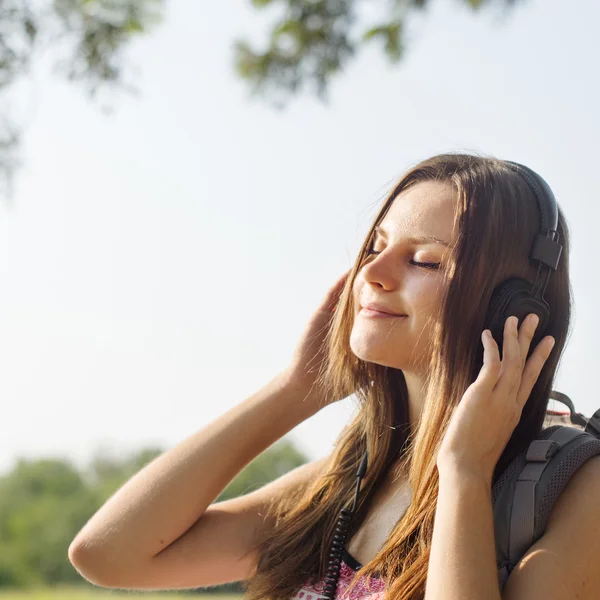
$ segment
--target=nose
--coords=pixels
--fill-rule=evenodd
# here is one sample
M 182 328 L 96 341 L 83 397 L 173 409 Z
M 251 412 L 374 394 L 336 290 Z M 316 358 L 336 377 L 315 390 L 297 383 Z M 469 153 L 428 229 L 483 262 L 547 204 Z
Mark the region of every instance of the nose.
M 364 265 L 362 269 L 362 274 L 365 281 L 374 285 L 378 285 L 387 290 L 393 289 L 398 287 L 404 275 L 403 268 L 403 261 L 399 258 L 398 254 L 387 248 L 379 254 L 372 257 L 371 261 Z

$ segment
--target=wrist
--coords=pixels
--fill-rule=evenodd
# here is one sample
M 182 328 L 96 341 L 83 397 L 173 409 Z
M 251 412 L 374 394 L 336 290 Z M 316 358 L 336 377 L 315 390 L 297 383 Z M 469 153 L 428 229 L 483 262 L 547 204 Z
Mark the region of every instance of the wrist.
M 313 390 L 316 386 L 313 387 L 309 386 L 288 370 L 282 370 L 275 378 L 272 383 L 279 387 L 283 396 L 285 397 L 287 401 L 295 406 L 299 406 L 306 410 L 307 414 L 312 415 L 319 411 L 325 404 Z
M 478 466 L 461 462 L 448 458 L 444 460 L 438 460 L 437 466 L 439 475 L 440 485 L 448 483 L 454 486 L 457 485 L 463 486 L 482 485 L 491 488 L 493 476 L 493 474 Z

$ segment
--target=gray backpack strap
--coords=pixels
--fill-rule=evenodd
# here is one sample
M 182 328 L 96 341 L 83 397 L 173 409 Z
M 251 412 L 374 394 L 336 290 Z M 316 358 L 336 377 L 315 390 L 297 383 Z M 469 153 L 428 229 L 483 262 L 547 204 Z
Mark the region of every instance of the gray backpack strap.
M 556 469 L 557 463 L 551 463 L 552 457 L 574 439 L 583 435 L 579 430 L 569 427 L 562 427 L 552 433 L 549 439 L 535 440 L 531 442 L 526 455 L 527 463 L 522 470 L 517 479 L 510 522 L 509 543 L 509 560 L 515 565 L 535 541 L 536 489 L 545 470 L 551 465 Z M 567 478 L 563 481 L 566 485 Z
M 494 485 L 492 490 L 498 581 L 502 589 L 512 570 L 530 547 L 541 538 L 545 530 L 553 505 L 575 471 L 591 457 L 600 454 L 600 440 L 589 432 L 571 426 L 552 426 L 543 431 L 539 439 L 532 441 L 527 450 L 516 457 Z

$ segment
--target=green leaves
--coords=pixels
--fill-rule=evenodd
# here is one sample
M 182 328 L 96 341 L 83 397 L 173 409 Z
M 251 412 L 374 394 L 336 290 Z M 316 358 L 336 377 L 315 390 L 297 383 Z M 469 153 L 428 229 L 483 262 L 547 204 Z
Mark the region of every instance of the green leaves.
M 272 4 L 277 0 L 251 0 L 252 4 L 257 8 L 262 8 Z
M 71 80 L 82 81 L 93 97 L 100 85 L 108 83 L 124 86 L 123 75 L 123 52 L 134 37 L 147 31 L 162 21 L 163 0 L 53 0 L 54 16 L 62 30 L 61 36 L 70 40 L 72 49 L 71 59 L 64 61 L 61 65 L 63 73 Z
M 351 42 L 350 29 L 354 19 L 353 0 L 283 0 L 285 14 L 273 25 L 269 37 L 269 46 L 265 52 L 254 51 L 246 41 L 238 41 L 236 45 L 236 71 L 251 84 L 254 92 L 263 92 L 267 89 L 274 94 L 269 98 L 292 95 L 303 86 L 311 87 L 316 94 L 324 98 L 330 76 L 340 70 L 347 60 L 355 53 L 355 42 Z
M 376 25 L 366 23 L 360 10 L 368 3 L 358 0 L 251 0 L 253 6 L 260 8 L 279 2 L 284 13 L 280 20 L 275 22 L 266 36 L 270 44 L 263 53 L 253 49 L 246 41 L 238 40 L 236 44 L 235 65 L 238 74 L 247 81 L 254 93 L 260 93 L 269 100 L 276 100 L 276 105 L 281 107 L 293 96 L 303 90 L 313 91 L 322 99 L 326 98 L 328 89 L 335 76 L 341 72 L 364 45 L 375 40 L 383 42 L 383 49 L 389 61 L 397 62 L 403 57 L 404 47 L 403 39 L 404 27 L 413 14 L 426 8 L 431 0 L 369 0 L 369 10 L 380 10 L 384 15 Z M 486 0 L 461 0 L 473 9 L 479 9 L 486 4 Z M 502 0 L 507 6 L 515 4 L 519 0 Z
M 259 51 L 243 39 L 234 42 L 234 64 L 237 74 L 247 83 L 254 94 L 261 94 L 276 107 L 282 107 L 295 95 L 307 91 L 326 101 L 330 85 L 364 46 L 374 41 L 381 43 L 387 59 L 395 63 L 403 57 L 404 45 L 403 31 L 412 15 L 427 8 L 431 0 L 275 0 L 249 0 L 256 10 L 277 6 L 281 14 L 266 32 Z M 166 0 L 2 0 L 0 4 L 0 93 L 5 93 L 21 78 L 27 75 L 29 66 L 38 54 L 53 58 L 57 73 L 84 88 L 90 98 L 95 99 L 101 90 L 136 92 L 129 78 L 126 53 L 132 41 L 150 31 L 162 22 Z M 5 180 L 5 189 L 10 190 L 12 177 L 19 165 L 18 154 L 21 131 L 5 113 L 0 123 L 0 183 Z M 485 0 L 459 0 L 476 11 L 490 3 Z M 365 14 L 373 14 L 374 9 L 380 12 L 375 24 L 366 22 Z M 508 8 L 520 0 L 501 0 Z
M 68 460 L 54 459 L 20 460 L 11 471 L 0 477 L 0 585 L 19 587 L 74 582 L 81 583 L 81 578 L 68 559 L 68 546 L 94 513 L 128 480 L 164 451 L 157 447 L 147 447 L 125 456 L 106 450 L 98 451 L 84 471 L 80 472 Z M 280 440 L 248 464 L 230 483 L 220 496 L 219 500 L 236 497 L 261 487 L 308 460 L 289 440 Z
M 403 50 L 402 39 L 402 22 L 398 21 L 368 29 L 363 36 L 363 41 L 369 41 L 378 38 L 383 39 L 386 53 L 389 59 L 395 62 L 399 61 L 402 55 Z
M 98 90 L 109 86 L 114 89 L 133 91 L 132 85 L 127 82 L 125 52 L 134 38 L 147 32 L 162 21 L 164 0 L 48 0 L 44 2 L 35 0 L 3 0 L 0 4 L 0 93 L 7 93 L 11 86 L 28 74 L 29 66 L 38 56 L 54 54 L 56 71 L 68 79 L 83 86 L 91 98 L 96 96 Z M 0 180 L 5 179 L 5 189 L 10 190 L 12 178 L 19 163 L 18 158 L 20 132 L 9 116 L 4 115 L 5 121 L 0 123 Z
M 77 574 L 68 561 L 67 550 L 71 540 L 99 505 L 99 500 L 74 467 L 67 462 L 56 459 L 20 460 L 11 473 L 0 478 L 0 584 L 20 586 L 78 580 Z

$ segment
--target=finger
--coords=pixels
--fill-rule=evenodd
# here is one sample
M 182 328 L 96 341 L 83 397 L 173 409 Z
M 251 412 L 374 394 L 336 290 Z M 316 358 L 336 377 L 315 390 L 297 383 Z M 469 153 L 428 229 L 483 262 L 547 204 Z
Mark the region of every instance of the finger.
M 474 383 L 479 387 L 487 389 L 491 392 L 498 380 L 501 364 L 499 350 L 498 346 L 489 329 L 486 329 L 482 334 L 482 340 L 484 348 L 483 360 L 483 364 L 479 374 Z
M 509 395 L 513 394 L 516 396 L 519 386 L 523 368 L 521 357 L 521 352 L 518 339 L 518 321 L 515 316 L 511 316 L 505 320 L 502 364 L 497 389 L 503 393 Z
M 519 333 L 518 337 L 521 355 L 522 364 L 525 365 L 530 349 L 531 343 L 538 325 L 539 323 L 539 317 L 534 313 L 530 313 L 523 321 L 519 329 Z
M 538 344 L 528 360 L 521 378 L 521 382 L 517 397 L 517 405 L 522 408 L 526 403 L 537 380 L 545 364 L 551 353 L 554 343 L 554 338 L 551 336 L 547 336 Z

